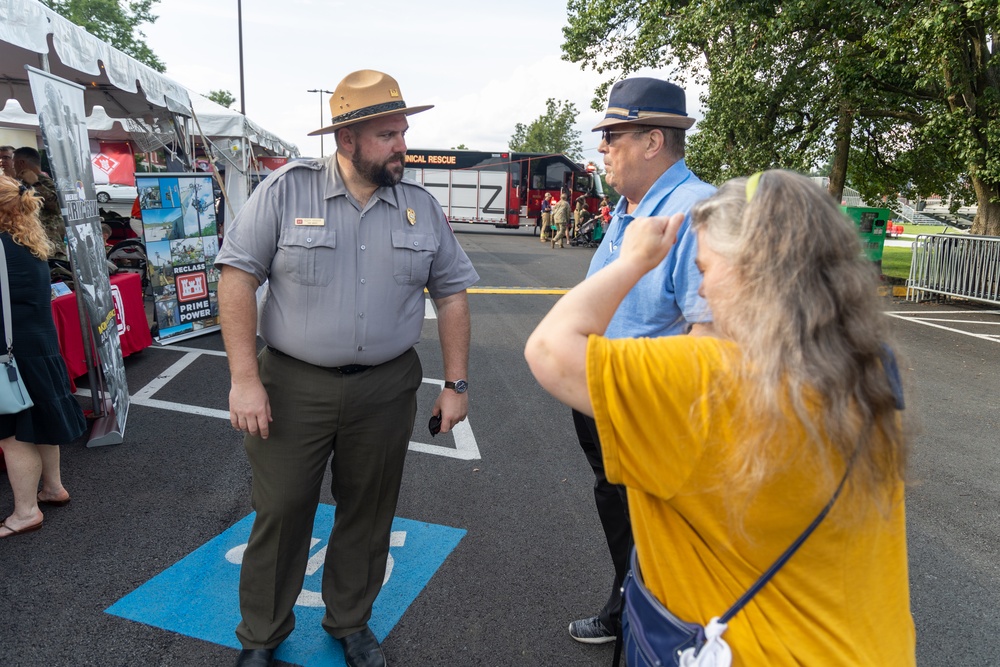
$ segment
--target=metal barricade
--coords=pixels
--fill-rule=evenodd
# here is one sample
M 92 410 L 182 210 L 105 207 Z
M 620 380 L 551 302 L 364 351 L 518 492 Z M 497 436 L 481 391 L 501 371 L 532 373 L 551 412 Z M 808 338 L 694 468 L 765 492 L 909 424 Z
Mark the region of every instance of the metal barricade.
M 920 302 L 932 294 L 948 297 L 959 297 L 1000 306 L 1000 238 L 996 237 L 939 234 L 935 235 L 918 235 L 912 246 L 913 250 L 909 280 L 907 284 L 907 300 Z

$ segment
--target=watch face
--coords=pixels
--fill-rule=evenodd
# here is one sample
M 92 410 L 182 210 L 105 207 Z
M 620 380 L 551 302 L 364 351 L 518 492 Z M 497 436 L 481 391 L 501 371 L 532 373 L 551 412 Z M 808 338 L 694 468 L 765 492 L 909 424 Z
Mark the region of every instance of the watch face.
M 455 384 L 454 388 L 456 392 L 460 394 L 466 392 L 468 388 L 468 383 L 464 380 L 457 380 Z

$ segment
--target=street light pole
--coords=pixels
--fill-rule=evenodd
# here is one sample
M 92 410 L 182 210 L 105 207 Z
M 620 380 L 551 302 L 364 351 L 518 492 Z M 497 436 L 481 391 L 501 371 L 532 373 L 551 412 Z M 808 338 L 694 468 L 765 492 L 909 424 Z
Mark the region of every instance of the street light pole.
M 237 0 L 238 18 L 239 55 L 240 96 L 240 113 L 245 116 L 245 99 L 244 76 L 243 45 L 242 12 L 241 0 Z
M 333 94 L 333 91 L 330 91 L 322 89 L 311 89 L 306 92 L 313 93 L 319 93 L 320 95 L 319 99 L 320 105 L 319 109 L 320 111 L 320 127 L 323 127 L 323 103 L 322 94 Z M 321 158 L 324 157 L 324 147 L 323 134 L 320 135 L 321 147 Z

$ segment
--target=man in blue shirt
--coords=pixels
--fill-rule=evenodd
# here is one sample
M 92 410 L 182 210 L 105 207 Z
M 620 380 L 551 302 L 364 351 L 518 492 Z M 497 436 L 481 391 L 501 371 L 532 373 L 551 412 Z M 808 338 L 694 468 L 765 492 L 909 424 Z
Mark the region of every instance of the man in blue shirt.
M 603 132 L 599 150 L 604 156 L 607 183 L 621 195 L 606 233 L 591 262 L 588 277 L 619 258 L 625 228 L 637 217 L 688 213 L 695 203 L 716 191 L 689 170 L 684 161 L 685 132 L 695 121 L 686 114 L 685 90 L 674 84 L 651 78 L 633 78 L 618 82 L 611 90 L 606 117 L 593 130 Z M 661 264 L 642 278 L 621 303 L 604 334 L 609 338 L 650 337 L 708 332 L 712 323 L 707 304 L 698 293 L 702 277 L 695 264 L 697 251 L 695 234 L 690 232 L 690 215 L 679 230 L 676 243 Z M 616 572 L 609 600 L 597 615 L 572 622 L 568 632 L 579 642 L 597 644 L 614 641 L 622 612 L 621 588 L 626 572 L 632 543 L 625 488 L 607 482 L 595 420 L 575 411 L 572 416 L 580 444 L 595 473 L 595 500 Z

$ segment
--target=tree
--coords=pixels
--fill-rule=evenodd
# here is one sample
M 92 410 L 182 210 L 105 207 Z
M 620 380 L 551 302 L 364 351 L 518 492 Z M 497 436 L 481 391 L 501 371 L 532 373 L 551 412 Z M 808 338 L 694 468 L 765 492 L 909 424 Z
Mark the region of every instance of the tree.
M 469 150 L 467 146 L 463 143 L 461 143 L 457 146 L 451 148 L 454 150 Z
M 608 200 L 611 207 L 614 208 L 621 196 L 614 188 L 607 183 L 605 174 L 602 170 L 598 175 L 600 179 L 602 187 L 602 191 L 604 195 Z
M 709 95 L 703 102 L 707 113 L 690 140 L 689 161 L 702 177 L 715 182 L 775 165 L 807 171 L 830 147 L 831 90 L 822 85 L 822 31 L 789 31 L 795 11 L 783 11 L 780 21 L 767 2 L 735 3 L 710 0 L 695 3 L 680 1 L 626 3 L 619 0 L 571 0 L 569 28 L 565 28 L 564 58 L 585 63 L 600 71 L 619 70 L 626 74 L 643 67 L 670 68 L 681 83 L 693 81 L 708 85 Z M 596 110 L 603 103 L 610 81 L 599 88 L 593 104 Z M 695 106 L 695 100 L 688 99 L 689 110 Z
M 568 101 L 556 102 L 552 97 L 546 101 L 546 112 L 528 125 L 517 123 L 509 144 L 510 150 L 520 152 L 535 152 L 539 153 L 564 154 L 574 160 L 582 160 L 583 148 L 580 131 L 574 128 L 578 111 L 573 103 Z
M 848 179 L 869 200 L 902 192 L 910 195 L 947 194 L 977 199 L 979 209 L 974 232 L 1000 235 L 1000 62 L 992 57 L 1000 42 L 1000 14 L 989 0 L 848 0 L 807 3 L 772 1 L 734 3 L 721 0 L 641 2 L 618 0 L 569 0 L 569 26 L 564 29 L 564 57 L 601 71 L 620 70 L 626 74 L 642 67 L 674 67 L 681 76 L 707 83 L 706 116 L 691 139 L 689 163 L 706 179 L 717 181 L 774 166 L 806 171 L 830 161 L 830 191 L 838 200 Z M 597 100 L 603 99 L 609 82 L 597 92 Z
M 946 157 L 965 167 L 959 178 L 975 195 L 978 211 L 971 230 L 973 234 L 1000 236 L 1000 52 L 1000 14 L 995 0 L 916 0 L 896 3 L 906 15 L 894 15 L 891 22 L 881 31 L 880 38 L 895 47 L 891 55 L 899 60 L 904 74 L 915 84 L 902 92 L 909 97 L 930 100 L 927 112 L 913 121 L 914 141 L 924 146 L 936 146 L 947 151 Z
M 235 98 L 229 90 L 212 90 L 206 97 L 210 100 L 224 107 L 228 108 L 235 102 Z
M 160 0 L 129 0 L 125 3 L 114 0 L 42 0 L 46 6 L 76 24 L 81 26 L 93 35 L 159 72 L 165 71 L 165 65 L 152 51 L 145 42 L 145 35 L 138 27 L 144 23 L 154 23 L 158 17 L 151 13 L 151 7 Z

